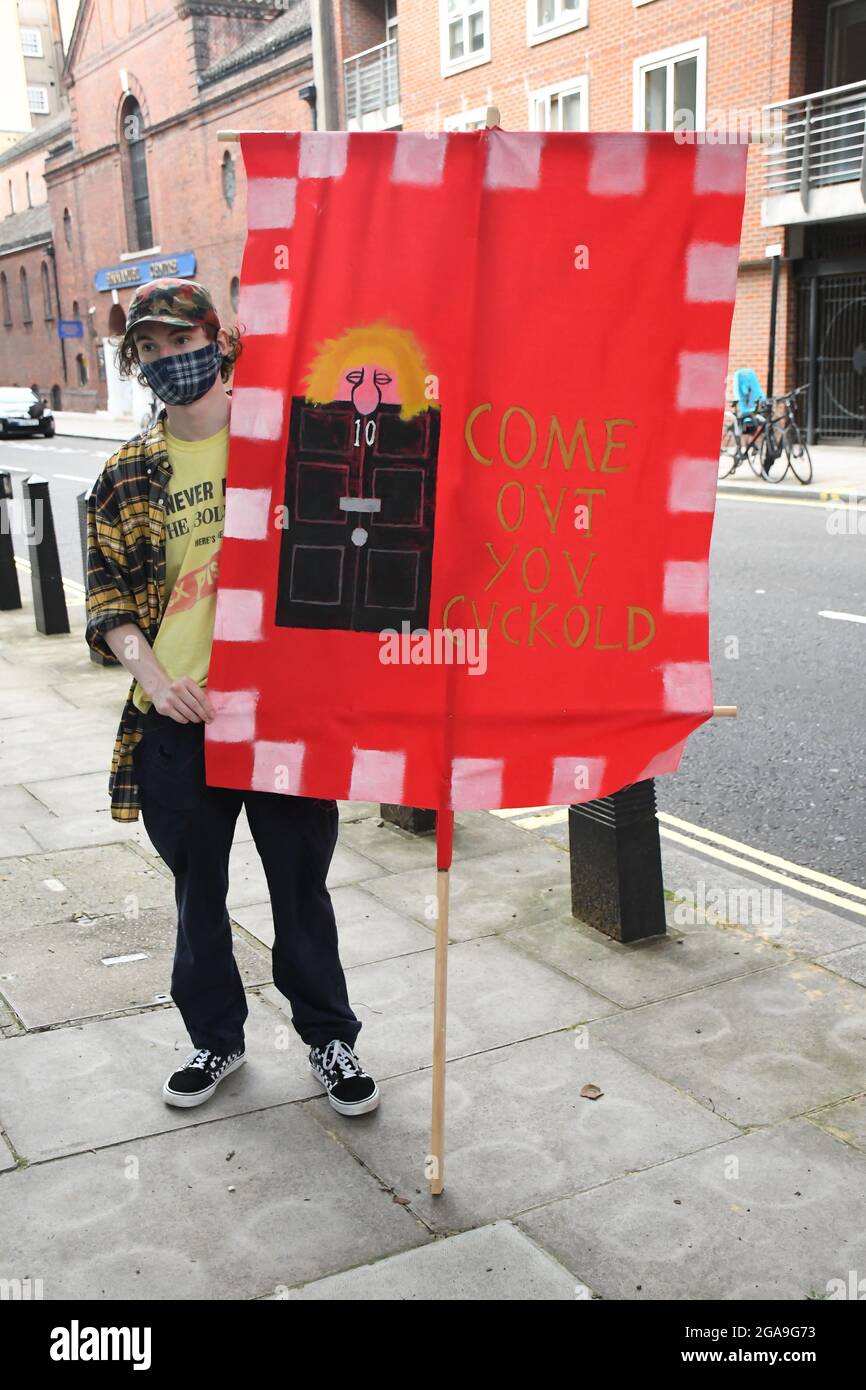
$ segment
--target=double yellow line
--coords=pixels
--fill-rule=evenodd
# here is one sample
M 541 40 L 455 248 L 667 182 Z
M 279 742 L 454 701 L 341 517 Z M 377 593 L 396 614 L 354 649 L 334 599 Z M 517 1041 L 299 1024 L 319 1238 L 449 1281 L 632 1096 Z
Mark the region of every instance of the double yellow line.
M 662 837 L 737 869 L 832 906 L 866 917 L 866 889 L 819 871 L 798 865 L 779 856 L 663 812 L 656 813 Z M 528 807 L 497 810 L 492 813 L 524 828 L 534 830 L 565 823 L 568 818 L 568 807 Z

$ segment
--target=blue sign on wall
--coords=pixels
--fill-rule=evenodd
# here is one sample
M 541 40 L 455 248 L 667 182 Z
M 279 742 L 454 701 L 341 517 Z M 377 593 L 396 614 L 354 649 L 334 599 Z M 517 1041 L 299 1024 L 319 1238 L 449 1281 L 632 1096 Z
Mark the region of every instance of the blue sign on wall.
M 94 288 L 103 291 L 128 287 L 134 288 L 151 280 L 168 276 L 175 277 L 190 277 L 195 274 L 196 260 L 194 251 L 187 251 L 101 268 L 94 273 Z
M 83 321 L 79 319 L 60 319 L 58 322 L 58 333 L 60 338 L 79 338 L 83 337 Z

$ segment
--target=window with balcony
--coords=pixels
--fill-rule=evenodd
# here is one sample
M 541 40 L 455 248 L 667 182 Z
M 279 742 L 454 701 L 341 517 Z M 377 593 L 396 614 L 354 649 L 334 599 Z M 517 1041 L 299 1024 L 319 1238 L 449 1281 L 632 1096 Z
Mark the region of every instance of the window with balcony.
M 398 43 L 396 24 L 388 24 L 388 37 L 385 42 L 344 59 L 344 92 L 347 127 L 351 130 L 369 130 L 394 128 L 401 125 Z
M 584 26 L 588 23 L 588 0 L 527 0 L 527 41 L 530 46 L 555 38 Z
M 44 114 L 49 113 L 48 89 L 44 86 L 32 86 L 28 85 L 27 90 L 28 108 L 31 113 Z
M 588 80 L 585 75 L 570 81 L 557 83 L 531 92 L 529 98 L 529 129 L 537 131 L 579 131 L 588 129 Z
M 40 29 L 30 28 L 21 28 L 20 32 L 21 38 L 22 52 L 25 57 L 43 57 L 43 50 Z
M 634 61 L 634 129 L 646 131 L 671 131 L 704 129 L 706 120 L 706 38 L 701 38 L 640 57 Z
M 446 77 L 489 61 L 491 56 L 489 0 L 440 0 L 441 62 L 442 77 Z

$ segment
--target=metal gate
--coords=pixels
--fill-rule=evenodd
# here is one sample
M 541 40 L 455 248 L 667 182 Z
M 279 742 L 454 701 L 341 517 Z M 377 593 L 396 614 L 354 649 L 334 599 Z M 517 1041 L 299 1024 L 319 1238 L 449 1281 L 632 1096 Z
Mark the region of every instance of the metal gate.
M 866 434 L 866 275 L 866 271 L 846 274 L 820 274 L 799 280 L 797 284 L 797 348 L 796 361 L 797 383 L 813 382 L 815 435 L 818 440 L 849 439 L 861 442 Z

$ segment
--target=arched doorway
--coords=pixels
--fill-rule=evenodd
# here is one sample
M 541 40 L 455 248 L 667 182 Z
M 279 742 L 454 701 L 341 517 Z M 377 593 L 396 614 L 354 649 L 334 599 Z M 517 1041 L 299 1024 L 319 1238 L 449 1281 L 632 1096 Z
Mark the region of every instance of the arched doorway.
M 116 303 L 110 307 L 108 324 L 109 336 L 119 338 L 123 335 L 126 325 L 126 314 L 122 304 Z

